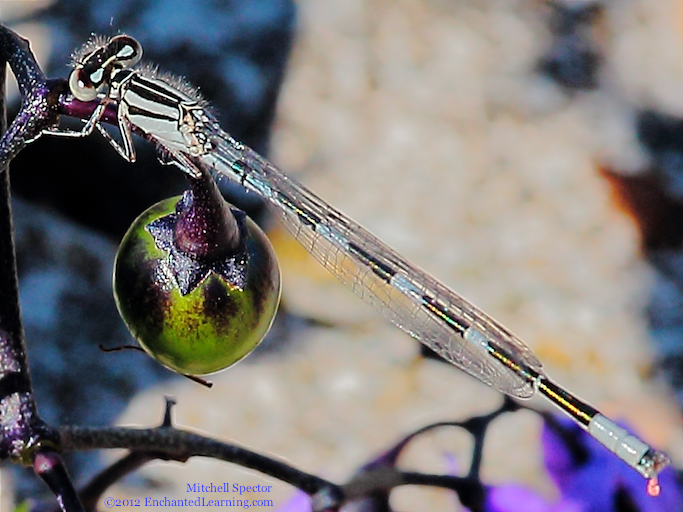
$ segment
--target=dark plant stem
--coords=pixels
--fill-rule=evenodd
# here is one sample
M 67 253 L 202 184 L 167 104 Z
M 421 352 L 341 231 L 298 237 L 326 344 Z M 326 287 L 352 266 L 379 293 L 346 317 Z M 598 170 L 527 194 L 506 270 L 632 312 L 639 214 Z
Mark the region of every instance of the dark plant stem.
M 517 411 L 521 406 L 508 396 L 505 396 L 503 403 L 500 408 L 486 415 L 470 418 L 461 425 L 472 434 L 475 440 L 471 464 L 468 476 L 472 479 L 479 479 L 485 439 L 486 433 L 491 423 L 499 416 L 504 413 Z
M 486 488 L 478 478 L 466 477 L 455 477 L 448 475 L 429 475 L 411 472 L 407 472 L 402 474 L 404 481 L 404 485 L 410 485 L 429 486 L 450 489 L 456 492 L 462 505 L 467 508 L 470 512 L 485 512 L 486 508 L 486 498 L 487 492 Z
M 86 512 L 95 512 L 97 509 L 97 504 L 105 491 L 120 480 L 120 479 L 142 467 L 147 463 L 160 457 L 148 452 L 132 452 L 122 458 L 105 469 L 94 477 L 80 492 L 80 498 Z
M 84 510 L 77 493 L 73 485 L 60 456 L 52 450 L 45 450 L 43 451 L 38 451 L 35 455 L 33 464 L 34 472 L 43 480 L 53 493 L 57 499 L 59 506 L 63 512 L 83 512 Z
M 170 427 L 164 426 L 151 429 L 133 429 L 114 427 L 109 428 L 63 427 L 60 430 L 64 451 L 120 448 L 157 454 L 158 457 L 170 460 L 183 461 L 195 456 L 204 456 L 237 464 L 276 478 L 293 486 L 312 496 L 326 488 L 338 488 L 335 484 L 321 478 L 296 469 L 289 465 L 240 447 L 204 437 L 193 433 Z
M 17 141 L 6 144 L 0 158 L 0 460 L 9 458 L 27 465 L 33 465 L 34 471 L 49 487 L 57 499 L 63 511 L 78 512 L 83 510 L 71 481 L 61 459 L 56 452 L 59 446 L 59 439 L 57 431 L 49 427 L 38 415 L 29 375 L 18 297 L 18 284 L 11 210 L 11 199 L 9 185 L 9 161 L 26 143 L 26 136 L 36 129 L 36 122 L 41 118 L 33 115 L 35 109 L 46 111 L 48 117 L 54 117 L 57 110 L 42 108 L 48 102 L 46 81 L 30 51 L 28 43 L 4 27 L 0 27 L 0 135 L 6 136 L 2 140 Z M 24 100 L 22 114 L 12 123 L 13 131 L 7 132 L 5 81 L 7 63 L 9 63 L 18 81 Z M 17 133 L 25 136 L 14 137 Z
M 58 99 L 61 94 L 66 91 L 66 82 L 62 80 L 51 81 L 47 79 L 35 60 L 28 42 L 6 27 L 0 25 L 0 59 L 3 63 L 9 63 L 17 80 L 22 98 L 22 106 L 18 114 L 7 131 L 3 130 L 4 135 L 0 144 L 0 168 L 4 168 L 28 142 L 40 136 L 43 130 L 56 126 L 58 119 Z
M 342 486 L 346 500 L 350 501 L 365 498 L 372 501 L 371 506 L 375 510 L 390 511 L 389 497 L 392 490 L 396 487 L 406 485 L 418 485 L 439 487 L 451 489 L 457 493 L 461 503 L 473 512 L 484 510 L 486 497 L 486 489 L 480 479 L 480 470 L 486 434 L 491 423 L 502 414 L 517 411 L 521 407 L 509 397 L 506 397 L 499 408 L 488 414 L 461 421 L 437 422 L 421 428 L 408 435 L 383 454 L 365 466 L 347 483 Z M 402 452 L 412 440 L 434 429 L 454 427 L 464 429 L 473 437 L 474 445 L 470 467 L 465 477 L 446 475 L 434 475 L 401 471 L 395 467 Z
M 0 428 L 0 459 L 11 458 L 29 463 L 33 462 L 25 455 L 40 442 L 50 442 L 56 445 L 58 438 L 56 432 L 50 430 L 38 416 L 30 382 L 18 298 L 18 286 L 12 224 L 8 166 L 7 162 L 3 162 L 0 174 Z M 16 59 L 16 45 L 7 44 L 7 38 L 5 32 L 0 32 L 0 54 L 0 132 L 4 133 L 6 129 L 5 71 L 6 63 Z

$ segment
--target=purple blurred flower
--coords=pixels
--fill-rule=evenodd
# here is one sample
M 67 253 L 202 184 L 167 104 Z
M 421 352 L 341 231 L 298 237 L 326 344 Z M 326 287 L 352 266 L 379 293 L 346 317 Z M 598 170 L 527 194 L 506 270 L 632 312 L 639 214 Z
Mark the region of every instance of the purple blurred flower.
M 661 494 L 655 498 L 649 496 L 646 491 L 646 480 L 596 441 L 571 420 L 563 417 L 556 417 L 557 429 L 546 422 L 543 429 L 542 438 L 545 465 L 564 498 L 581 505 L 580 510 L 587 512 L 618 512 L 624 510 L 644 512 L 674 512 L 683 510 L 683 499 L 675 471 L 671 468 L 665 469 L 659 476 Z
M 549 503 L 529 489 L 516 485 L 506 485 L 497 487 L 489 487 L 484 509 L 487 512 L 583 512 L 584 510 L 579 504 L 571 501 L 563 500 L 556 503 Z
M 276 509 L 276 512 L 310 512 L 311 508 L 311 501 L 309 495 L 303 492 L 304 491 L 297 490 L 290 500 L 280 507 Z

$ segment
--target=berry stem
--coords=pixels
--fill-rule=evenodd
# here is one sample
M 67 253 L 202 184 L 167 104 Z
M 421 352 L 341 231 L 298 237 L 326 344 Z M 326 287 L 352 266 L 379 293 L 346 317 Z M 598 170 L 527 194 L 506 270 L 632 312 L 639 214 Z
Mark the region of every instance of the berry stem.
M 241 236 L 238 224 L 228 205 L 223 199 L 214 181 L 205 170 L 201 170 L 201 174 L 199 178 L 190 177 L 190 188 L 183 196 L 176 207 L 177 215 L 177 221 L 174 230 L 174 237 L 177 248 L 191 258 L 205 262 L 213 262 L 235 253 L 240 247 Z

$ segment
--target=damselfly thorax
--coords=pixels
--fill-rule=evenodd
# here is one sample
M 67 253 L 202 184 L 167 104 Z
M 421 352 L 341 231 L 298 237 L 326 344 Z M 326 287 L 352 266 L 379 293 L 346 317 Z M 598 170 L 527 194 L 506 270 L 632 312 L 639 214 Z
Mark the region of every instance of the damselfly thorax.
M 86 137 L 97 128 L 124 159 L 134 163 L 136 155 L 132 134 L 134 130 L 141 132 L 157 142 L 162 150 L 176 160 L 182 160 L 185 165 L 181 166 L 184 171 L 195 174 L 194 167 L 185 162 L 185 156 L 198 157 L 210 152 L 216 148 L 208 134 L 207 127 L 217 123 L 206 111 L 205 103 L 195 90 L 183 83 L 181 79 L 158 71 L 154 66 L 141 66 L 133 69 L 142 56 L 142 48 L 136 40 L 126 35 L 119 35 L 108 40 L 96 39 L 77 54 L 74 59 L 74 68 L 69 77 L 69 87 L 75 98 L 81 101 L 92 101 L 99 98 L 101 102 L 81 131 L 51 131 L 52 134 L 74 137 Z M 100 124 L 106 108 L 109 103 L 117 104 L 117 122 L 122 142 L 118 142 Z

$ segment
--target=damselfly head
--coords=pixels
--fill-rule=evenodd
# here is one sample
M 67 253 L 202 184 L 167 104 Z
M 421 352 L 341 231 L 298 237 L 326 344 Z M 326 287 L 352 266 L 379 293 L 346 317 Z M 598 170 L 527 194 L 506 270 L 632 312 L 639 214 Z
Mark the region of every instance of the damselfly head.
M 143 52 L 140 43 L 132 37 L 125 34 L 109 37 L 93 34 L 91 38 L 72 54 L 72 67 L 101 66 L 106 66 L 113 65 L 120 68 L 130 68 L 139 62 Z
M 139 42 L 131 37 L 123 34 L 107 39 L 96 36 L 83 46 L 74 56 L 74 69 L 69 78 L 69 87 L 73 95 L 80 101 L 92 101 L 108 85 L 114 71 L 132 67 L 138 63 L 142 56 L 142 48 Z

